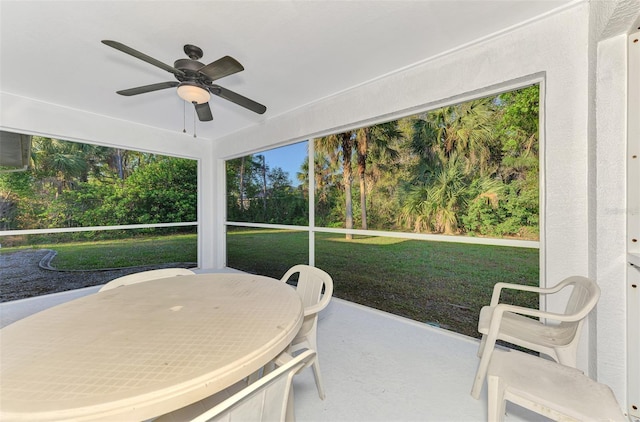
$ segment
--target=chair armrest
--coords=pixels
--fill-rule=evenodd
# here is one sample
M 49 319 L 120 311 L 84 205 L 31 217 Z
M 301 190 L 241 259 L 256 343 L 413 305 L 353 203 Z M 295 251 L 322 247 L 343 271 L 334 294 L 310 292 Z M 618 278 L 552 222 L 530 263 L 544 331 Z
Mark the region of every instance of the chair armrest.
M 305 317 L 311 315 L 319 313 L 319 312 L 327 306 L 331 298 L 331 296 L 325 293 L 321 299 L 318 303 L 309 307 L 305 308 L 303 314 Z
M 534 286 L 530 286 L 503 282 L 499 282 L 494 285 L 490 306 L 495 307 L 499 302 L 500 296 L 502 289 L 507 289 L 524 291 L 535 292 L 541 294 L 549 294 L 558 292 L 567 285 L 564 283 L 560 283 L 555 286 L 549 288 L 545 288 Z
M 316 314 L 322 310 L 323 308 L 324 307 L 320 307 L 319 304 L 317 304 L 313 306 L 305 309 L 303 313 L 304 318 L 305 317 Z
M 542 311 L 537 309 L 527 308 L 519 306 L 504 304 L 498 304 L 493 311 L 491 323 L 490 327 L 493 328 L 493 324 L 499 325 L 499 321 L 505 312 L 509 312 L 529 316 L 543 318 L 563 322 L 572 322 L 577 321 L 583 318 L 582 312 L 571 314 L 562 314 L 551 312 Z
M 303 312 L 304 317 L 315 314 L 319 312 L 327 306 L 332 296 L 333 290 L 333 285 L 329 284 L 324 284 L 325 290 L 320 300 L 317 304 L 310 306 L 304 309 L 304 314 Z

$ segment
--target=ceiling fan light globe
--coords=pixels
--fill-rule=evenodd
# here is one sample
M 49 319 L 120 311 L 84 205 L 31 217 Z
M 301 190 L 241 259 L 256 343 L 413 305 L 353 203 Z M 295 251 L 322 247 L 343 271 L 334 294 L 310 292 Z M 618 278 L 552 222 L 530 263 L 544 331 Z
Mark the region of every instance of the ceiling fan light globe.
M 199 104 L 207 103 L 210 99 L 210 95 L 208 91 L 198 86 L 192 84 L 182 83 L 177 88 L 177 92 L 180 97 L 184 100 L 190 103 L 194 103 Z

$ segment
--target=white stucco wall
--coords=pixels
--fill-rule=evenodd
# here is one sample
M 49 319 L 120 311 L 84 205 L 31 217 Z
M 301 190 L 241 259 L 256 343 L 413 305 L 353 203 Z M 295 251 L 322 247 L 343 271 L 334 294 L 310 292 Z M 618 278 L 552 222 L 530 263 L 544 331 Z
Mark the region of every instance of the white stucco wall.
M 184 134 L 132 123 L 128 121 L 119 120 L 39 101 L 3 92 L 0 95 L 0 126 L 5 130 L 30 134 L 40 134 L 48 136 L 58 136 L 62 139 L 99 144 L 109 146 L 159 153 L 188 158 L 207 158 L 211 151 L 211 141 L 195 138 Z
M 597 377 L 599 381 L 609 385 L 616 392 L 620 402 L 624 403 L 626 354 L 626 327 L 624 323 L 626 316 L 626 199 L 626 69 L 627 35 L 621 35 L 598 44 L 597 54 L 598 58 L 596 90 L 596 145 L 595 186 L 590 187 L 596 202 L 596 213 L 591 217 L 596 229 L 593 256 L 594 267 L 592 277 L 598 280 L 601 290 L 601 296 L 595 315 L 596 320 L 597 356 Z

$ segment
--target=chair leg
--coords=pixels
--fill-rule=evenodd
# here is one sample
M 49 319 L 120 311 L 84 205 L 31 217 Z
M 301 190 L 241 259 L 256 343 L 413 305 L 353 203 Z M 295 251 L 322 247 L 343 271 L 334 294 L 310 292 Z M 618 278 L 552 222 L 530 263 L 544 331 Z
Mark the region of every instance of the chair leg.
M 255 382 L 259 379 L 261 378 L 261 371 L 263 371 L 263 368 L 261 368 L 259 369 L 247 377 L 246 380 L 247 384 L 249 385 Z
M 477 354 L 477 356 L 480 358 L 482 356 L 486 343 L 486 335 L 483 334 L 481 339 Z
M 575 368 L 576 366 L 576 352 L 575 348 L 568 348 L 555 348 L 554 350 L 556 354 L 558 362 L 563 365 Z
M 272 372 L 276 368 L 276 364 L 273 360 L 269 362 L 263 367 L 263 371 L 262 376 L 265 376 Z
M 488 422 L 503 422 L 506 408 L 505 391 L 505 386 L 500 377 L 494 376 L 487 376 L 488 398 L 487 404 L 488 408 Z
M 496 339 L 494 335 L 493 338 L 487 338 L 484 349 L 485 349 L 482 354 L 476 374 L 471 392 L 471 396 L 475 399 L 479 399 L 480 393 L 485 380 L 489 364 L 495 345 Z
M 247 383 L 248 385 L 267 375 L 275 369 L 276 364 L 274 361 L 270 361 L 263 367 L 259 369 L 247 377 Z
M 291 385 L 289 390 L 287 403 L 287 407 L 285 415 L 285 422 L 295 422 L 294 398 L 294 392 L 293 385 Z
M 319 396 L 323 401 L 325 398 L 325 394 L 324 390 L 320 371 L 319 362 L 317 355 L 316 356 L 313 361 L 312 367 L 317 388 L 318 390 Z

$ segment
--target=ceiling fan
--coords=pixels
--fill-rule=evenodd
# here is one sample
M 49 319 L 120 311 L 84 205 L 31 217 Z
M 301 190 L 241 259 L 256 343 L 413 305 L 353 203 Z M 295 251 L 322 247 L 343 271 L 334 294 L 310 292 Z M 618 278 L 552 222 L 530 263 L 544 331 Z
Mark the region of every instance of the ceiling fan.
M 176 60 L 172 66 L 166 64 L 119 42 L 108 40 L 101 40 L 104 44 L 172 73 L 177 80 L 142 86 L 119 91 L 117 93 L 124 96 L 131 96 L 169 88 L 177 87 L 177 94 L 186 101 L 194 104 L 199 121 L 212 121 L 213 117 L 208 102 L 211 94 L 218 96 L 259 114 L 263 114 L 266 110 L 265 106 L 230 90 L 213 83 L 212 82 L 245 69 L 237 60 L 229 56 L 225 56 L 207 65 L 202 64 L 198 61 L 203 55 L 203 51 L 199 47 L 188 44 L 184 46 L 184 51 L 189 58 Z

